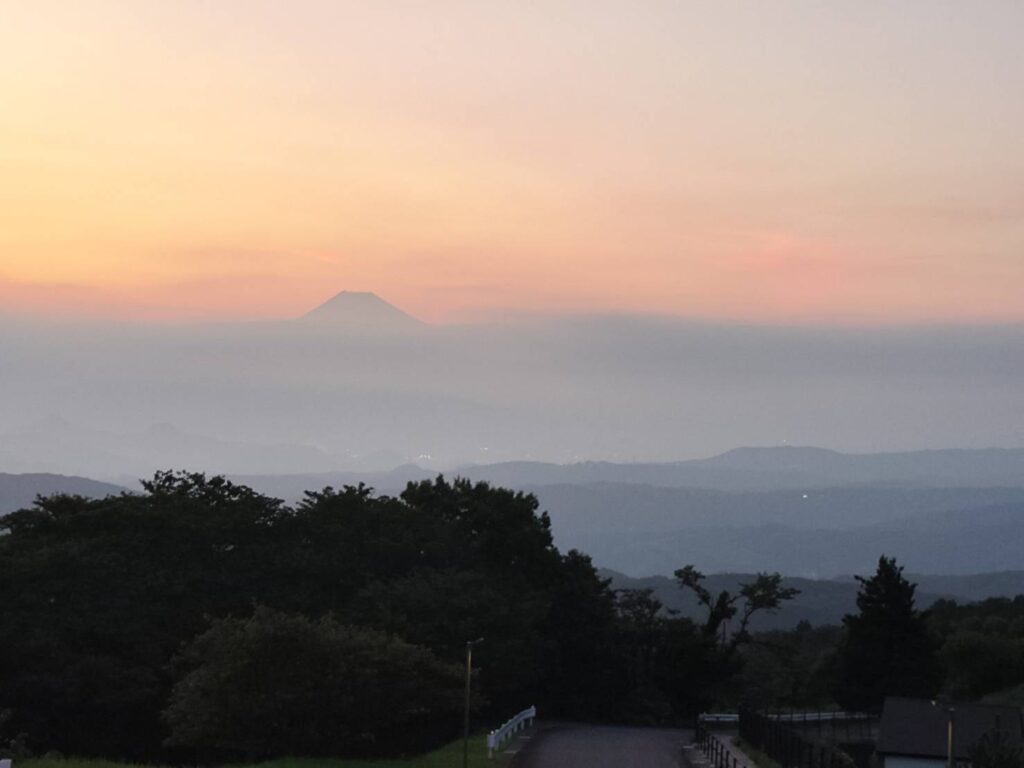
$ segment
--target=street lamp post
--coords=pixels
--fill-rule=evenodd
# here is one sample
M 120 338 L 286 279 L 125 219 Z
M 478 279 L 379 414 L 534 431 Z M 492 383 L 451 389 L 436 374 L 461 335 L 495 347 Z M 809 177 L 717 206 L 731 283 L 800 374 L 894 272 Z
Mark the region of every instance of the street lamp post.
M 946 707 L 947 717 L 947 768 L 956 768 L 954 749 L 954 724 L 955 708 L 951 706 Z M 932 707 L 939 707 L 943 703 L 939 700 L 931 700 Z
M 466 642 L 466 663 L 465 686 L 464 714 L 463 731 L 464 740 L 463 759 L 463 768 L 468 768 L 469 735 L 470 717 L 471 683 L 472 661 L 472 651 L 474 646 L 484 641 L 482 637 L 475 640 Z
M 955 768 L 954 743 L 954 721 L 955 709 L 951 706 L 948 710 L 947 747 L 947 768 Z

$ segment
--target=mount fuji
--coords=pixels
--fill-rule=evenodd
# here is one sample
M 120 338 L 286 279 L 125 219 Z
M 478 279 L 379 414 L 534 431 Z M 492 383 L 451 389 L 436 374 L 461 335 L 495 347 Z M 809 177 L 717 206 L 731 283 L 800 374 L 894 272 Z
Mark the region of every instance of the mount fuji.
M 371 292 L 342 291 L 298 319 L 302 323 L 328 329 L 377 333 L 405 332 L 423 328 L 425 324 Z

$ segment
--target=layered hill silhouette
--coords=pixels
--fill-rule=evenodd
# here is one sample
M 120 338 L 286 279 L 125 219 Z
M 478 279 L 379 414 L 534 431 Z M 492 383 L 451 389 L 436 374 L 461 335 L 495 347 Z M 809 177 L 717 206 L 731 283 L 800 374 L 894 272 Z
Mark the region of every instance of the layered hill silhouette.
M 636 576 L 670 573 L 688 563 L 696 563 L 711 573 L 742 570 L 773 571 L 811 578 L 832 578 L 843 574 L 871 572 L 880 554 L 891 556 L 917 573 L 964 575 L 1021 568 L 1020 541 L 1024 540 L 1024 504 L 1017 503 L 990 507 L 972 507 L 948 513 L 932 513 L 856 527 L 802 526 L 773 523 L 738 525 L 694 526 L 682 521 L 673 529 L 645 530 L 640 522 L 636 528 L 584 524 L 577 518 L 575 526 L 559 519 L 559 515 L 552 511 L 554 537 L 560 547 L 574 547 L 589 553 L 596 564 Z M 628 509 L 621 512 L 628 519 Z

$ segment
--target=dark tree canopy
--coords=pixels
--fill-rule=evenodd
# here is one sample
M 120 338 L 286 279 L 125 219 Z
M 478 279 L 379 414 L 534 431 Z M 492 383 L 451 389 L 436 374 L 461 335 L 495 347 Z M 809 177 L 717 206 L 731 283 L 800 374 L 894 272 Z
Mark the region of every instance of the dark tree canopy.
M 563 707 L 580 716 L 607 708 L 608 647 L 612 646 L 615 616 L 612 595 L 585 556 L 559 553 L 552 543 L 549 523 L 532 496 L 467 481 L 439 479 L 410 485 L 400 497 L 379 496 L 362 486 L 312 493 L 294 508 L 218 477 L 186 473 L 161 473 L 145 484 L 145 492 L 95 500 L 55 496 L 0 520 L 0 675 L 0 740 L 25 734 L 31 748 L 75 754 L 147 759 L 167 756 L 161 746 L 170 733 L 160 717 L 182 672 L 168 663 L 178 650 L 221 620 L 250 618 L 256 605 L 316 622 L 331 613 L 339 624 L 382 631 L 433 654 L 442 663 L 460 663 L 467 638 L 486 637 L 478 655 L 484 716 L 490 720 L 535 703 L 554 715 Z M 374 686 L 363 686 L 367 711 L 375 707 Z M 567 700 L 564 690 L 584 692 Z
M 164 717 L 169 729 L 168 743 L 223 757 L 254 759 L 282 753 L 313 755 L 395 753 L 414 751 L 437 740 L 436 731 L 452 738 L 462 705 L 463 672 L 459 664 L 443 663 L 431 652 L 375 630 L 343 626 L 328 616 L 317 621 L 260 608 L 248 619 L 220 619 L 194 640 L 174 659 L 181 676 L 173 689 Z
M 959 699 L 974 699 L 991 695 L 1012 697 L 1012 690 L 1024 681 L 1024 594 L 1014 598 L 1000 597 L 962 605 L 950 600 L 940 600 L 928 610 L 928 623 L 935 635 L 944 639 L 940 657 L 946 670 L 946 688 L 951 695 Z
M 703 626 L 703 632 L 709 639 L 723 634 L 722 646 L 730 655 L 740 645 L 750 640 L 749 625 L 754 615 L 761 611 L 771 612 L 776 610 L 785 602 L 799 595 L 799 589 L 782 587 L 782 577 L 779 573 L 768 574 L 764 573 L 758 574 L 753 582 L 741 584 L 738 593 L 732 594 L 726 589 L 714 596 L 703 584 L 705 576 L 691 564 L 675 571 L 675 576 L 681 588 L 691 590 L 707 611 L 707 618 Z M 741 619 L 730 634 L 727 625 L 738 613 Z
M 182 763 L 292 754 L 376 754 L 427 747 L 458 731 L 456 670 L 468 639 L 485 637 L 475 656 L 476 723 L 495 723 L 534 703 L 549 717 L 677 724 L 722 700 L 751 648 L 750 621 L 760 611 L 774 611 L 796 594 L 775 574 L 762 574 L 733 593 L 710 594 L 701 573 L 690 565 L 676 573 L 681 586 L 694 592 L 708 613 L 701 624 L 672 614 L 648 591 L 613 593 L 585 554 L 556 550 L 548 518 L 531 495 L 458 479 L 412 483 L 398 496 L 379 495 L 364 485 L 310 492 L 294 507 L 219 477 L 167 471 L 145 483 L 143 492 L 97 500 L 55 495 L 0 520 L 0 744 L 13 741 L 23 750 Z M 863 610 L 886 597 L 865 580 Z

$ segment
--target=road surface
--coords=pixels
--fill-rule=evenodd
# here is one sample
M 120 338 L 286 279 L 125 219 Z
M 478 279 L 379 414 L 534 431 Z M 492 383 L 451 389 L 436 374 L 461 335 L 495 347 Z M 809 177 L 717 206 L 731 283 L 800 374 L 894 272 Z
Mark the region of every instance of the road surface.
M 683 730 L 577 725 L 564 725 L 543 729 L 534 735 L 529 745 L 513 764 L 514 768 L 679 768 L 682 746 L 690 740 Z

